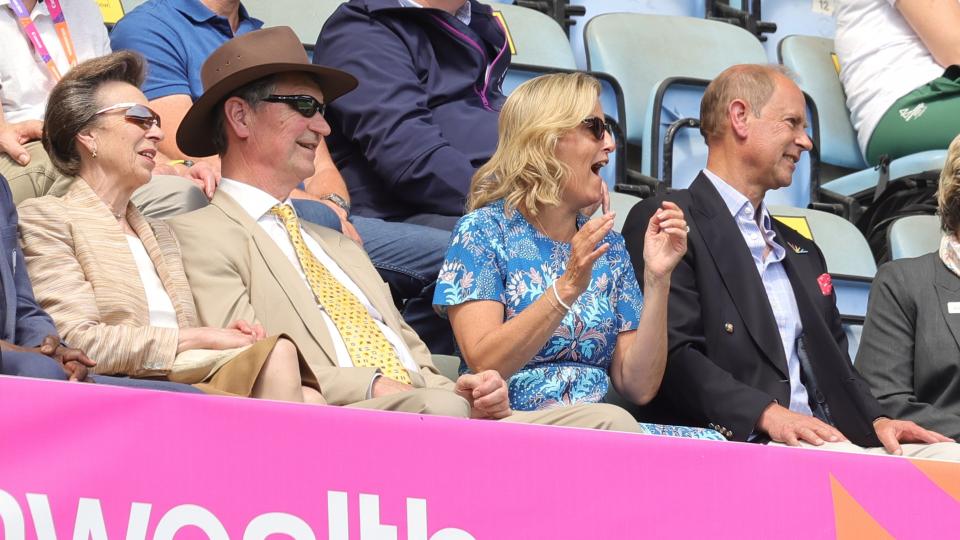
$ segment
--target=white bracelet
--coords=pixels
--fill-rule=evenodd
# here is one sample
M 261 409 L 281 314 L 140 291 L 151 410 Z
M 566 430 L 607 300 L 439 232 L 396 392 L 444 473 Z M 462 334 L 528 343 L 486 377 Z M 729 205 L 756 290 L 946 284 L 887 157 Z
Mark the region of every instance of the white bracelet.
M 571 311 L 571 306 L 566 304 L 560 297 L 557 290 L 556 286 L 556 282 L 553 282 L 551 286 L 554 296 L 560 305 L 564 307 L 567 311 Z

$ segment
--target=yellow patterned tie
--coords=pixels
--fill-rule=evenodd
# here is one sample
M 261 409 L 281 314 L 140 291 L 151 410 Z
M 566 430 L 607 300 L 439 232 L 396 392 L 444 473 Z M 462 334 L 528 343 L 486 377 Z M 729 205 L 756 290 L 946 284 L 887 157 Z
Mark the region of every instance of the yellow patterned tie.
M 375 367 L 380 369 L 384 375 L 402 383 L 412 383 L 409 375 L 402 365 L 394 349 L 361 302 L 328 271 L 315 257 L 305 244 L 301 234 L 298 219 L 293 209 L 288 205 L 278 204 L 269 211 L 280 218 L 291 240 L 304 273 L 317 300 L 324 308 L 333 321 L 345 344 L 349 355 L 354 364 L 359 367 Z

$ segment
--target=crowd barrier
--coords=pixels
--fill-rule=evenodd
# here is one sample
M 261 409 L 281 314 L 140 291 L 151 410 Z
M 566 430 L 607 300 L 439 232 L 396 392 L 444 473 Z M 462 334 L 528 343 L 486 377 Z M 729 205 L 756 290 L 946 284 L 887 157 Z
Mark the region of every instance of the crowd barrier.
M 929 461 L 547 427 L 194 395 L 181 395 L 82 384 L 0 377 L 0 516 L 4 538 L 77 539 L 328 539 L 396 540 L 694 538 L 954 538 L 960 530 L 960 465 Z

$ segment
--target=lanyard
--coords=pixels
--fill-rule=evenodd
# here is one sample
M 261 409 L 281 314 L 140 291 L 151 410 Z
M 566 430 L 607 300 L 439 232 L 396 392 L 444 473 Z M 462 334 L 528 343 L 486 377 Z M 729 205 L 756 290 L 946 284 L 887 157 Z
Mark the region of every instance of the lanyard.
M 34 48 L 53 76 L 55 80 L 59 81 L 61 77 L 59 70 L 56 65 L 22 0 L 10 0 L 10 5 L 17 17 L 23 31 L 33 44 Z M 61 7 L 60 0 L 45 0 L 49 12 L 54 24 L 57 35 L 66 54 L 70 67 L 76 66 L 78 62 L 70 32 Z

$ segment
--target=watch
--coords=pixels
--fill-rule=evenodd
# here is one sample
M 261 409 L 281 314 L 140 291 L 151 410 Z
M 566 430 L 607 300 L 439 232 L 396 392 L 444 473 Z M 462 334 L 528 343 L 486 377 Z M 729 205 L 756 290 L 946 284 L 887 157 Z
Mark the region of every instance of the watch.
M 348 214 L 350 213 L 351 206 L 348 201 L 338 194 L 334 193 L 330 193 L 319 197 L 320 200 L 327 200 L 332 202 L 338 206 L 342 209 Z

